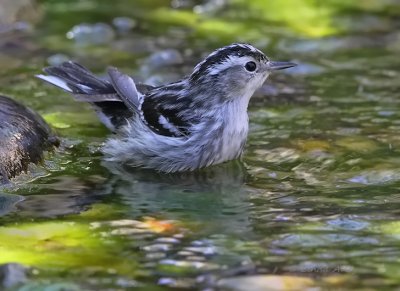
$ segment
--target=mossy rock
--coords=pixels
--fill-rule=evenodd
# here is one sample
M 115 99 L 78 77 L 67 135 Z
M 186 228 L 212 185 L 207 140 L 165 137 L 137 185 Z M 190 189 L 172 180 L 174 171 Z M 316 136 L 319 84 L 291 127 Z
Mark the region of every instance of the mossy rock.
M 10 178 L 14 177 L 22 172 L 27 170 L 30 163 L 38 163 L 43 161 L 43 152 L 51 149 L 59 144 L 59 140 L 54 134 L 48 125 L 37 113 L 21 104 L 7 97 L 0 95 L 0 184 L 7 182 Z

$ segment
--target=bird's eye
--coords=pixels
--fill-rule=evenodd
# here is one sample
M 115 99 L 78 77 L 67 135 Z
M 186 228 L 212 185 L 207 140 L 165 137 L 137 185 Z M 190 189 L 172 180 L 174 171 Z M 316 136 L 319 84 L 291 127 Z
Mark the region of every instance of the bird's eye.
M 257 67 L 255 62 L 251 61 L 249 62 L 247 62 L 245 66 L 246 70 L 250 72 L 254 72 L 255 71 Z

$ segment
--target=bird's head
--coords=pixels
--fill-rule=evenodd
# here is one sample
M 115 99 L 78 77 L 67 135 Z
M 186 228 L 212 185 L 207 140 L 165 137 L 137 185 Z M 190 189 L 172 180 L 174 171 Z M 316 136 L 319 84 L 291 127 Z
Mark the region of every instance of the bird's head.
M 207 90 L 214 90 L 228 99 L 245 97 L 250 98 L 253 94 L 255 90 L 262 86 L 266 79 L 272 71 L 289 68 L 297 65 L 290 62 L 275 62 L 270 60 L 263 52 L 248 44 L 233 44 L 228 46 L 218 49 L 212 53 L 196 66 L 193 72 L 189 78 L 190 83 L 194 86 L 198 85 L 207 88 Z

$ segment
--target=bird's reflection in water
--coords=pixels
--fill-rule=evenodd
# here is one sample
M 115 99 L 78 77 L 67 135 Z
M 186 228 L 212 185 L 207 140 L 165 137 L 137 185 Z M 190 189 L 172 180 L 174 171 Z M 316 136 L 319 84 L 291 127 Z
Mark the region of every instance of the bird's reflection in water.
M 125 204 L 129 205 L 132 212 L 129 214 L 137 217 L 146 215 L 155 216 L 161 216 L 165 219 L 173 219 L 204 224 L 201 229 L 205 231 L 219 231 L 230 229 L 241 233 L 248 228 L 248 210 L 250 204 L 248 200 L 249 190 L 245 185 L 247 174 L 244 166 L 241 162 L 235 161 L 192 172 L 177 173 L 171 174 L 159 173 L 154 171 L 127 167 L 120 164 L 106 162 L 102 163 L 114 174 L 110 181 L 113 185 L 114 194 L 119 195 Z
M 48 181 L 39 180 L 34 184 L 34 188 L 28 191 L 29 195 L 24 195 L 24 200 L 16 205 L 17 210 L 16 213 L 19 217 L 42 218 L 52 218 L 74 214 L 78 214 L 90 209 L 91 205 L 100 202 L 106 197 L 110 196 L 112 192 L 108 187 L 107 178 L 96 175 L 90 175 L 83 178 L 67 175 L 52 178 Z M 24 187 L 18 191 L 24 194 Z
M 9 194 L 1 193 L 0 191 L 0 217 L 5 215 L 14 210 L 16 204 L 24 199 L 22 196 Z
M 24 217 L 54 217 L 75 214 L 85 211 L 97 203 L 122 203 L 128 206 L 128 212 L 122 212 L 120 219 L 140 219 L 144 216 L 150 216 L 202 225 L 199 228 L 206 233 L 223 233 L 227 231 L 231 233 L 243 233 L 250 229 L 249 224 L 250 205 L 249 196 L 252 190 L 245 185 L 247 174 L 244 164 L 235 161 L 196 171 L 171 174 L 160 173 L 155 171 L 129 167 L 119 164 L 107 162 L 101 163 L 112 173 L 108 175 L 91 175 L 81 178 L 70 176 L 63 176 L 52 179 L 50 184 L 36 184 L 38 193 L 31 193 L 24 201 L 17 204 L 17 215 Z

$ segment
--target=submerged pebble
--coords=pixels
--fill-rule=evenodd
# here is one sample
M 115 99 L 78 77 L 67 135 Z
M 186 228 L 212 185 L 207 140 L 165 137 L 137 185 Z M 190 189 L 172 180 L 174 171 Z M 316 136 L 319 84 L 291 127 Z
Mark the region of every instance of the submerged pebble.
M 155 241 L 158 243 L 173 244 L 177 244 L 181 243 L 181 241 L 175 238 L 171 237 L 160 237 L 162 238 L 157 238 Z
M 302 64 L 298 64 L 298 66 L 289 69 L 284 73 L 295 75 L 317 75 L 322 73 L 326 70 L 324 68 L 315 64 L 307 63 L 300 63 Z
M 113 27 L 114 26 L 117 30 L 119 32 L 124 33 L 128 32 L 133 29 L 136 25 L 136 21 L 131 18 L 127 17 L 117 17 L 112 20 Z
M 185 250 L 190 252 L 197 253 L 201 254 L 206 256 L 215 255 L 217 252 L 216 248 L 212 246 L 206 246 L 204 247 L 187 247 Z
M 23 283 L 27 281 L 27 272 L 28 268 L 20 264 L 14 263 L 8 263 L 10 264 L 6 264 L 0 265 L 0 287 L 5 288 L 10 288 L 18 284 L 19 284 Z
M 180 79 L 180 76 L 177 74 L 172 73 L 168 74 L 157 74 L 153 75 L 146 79 L 144 83 L 151 86 L 155 86 L 155 87 L 174 82 Z
M 168 49 L 160 51 L 159 51 L 152 54 L 145 60 L 144 65 L 141 70 L 148 70 L 152 71 L 159 68 L 168 66 L 177 65 L 183 64 L 183 59 L 182 55 L 178 50 L 172 49 Z
M 223 290 L 247 291 L 251 285 L 251 291 L 278 290 L 304 290 L 310 288 L 314 285 L 314 281 L 310 278 L 297 276 L 289 276 L 267 275 L 256 275 L 252 276 L 245 276 L 229 278 L 225 278 L 218 281 L 218 287 L 223 288 Z
M 19 202 L 24 200 L 24 197 L 19 195 L 15 195 L 7 194 L 0 193 L 0 216 L 2 216 L 8 213 L 13 210 L 14 206 Z
M 164 277 L 159 279 L 158 284 L 164 286 L 168 286 L 173 288 L 186 289 L 191 289 L 191 288 L 194 284 L 193 280 L 185 278 L 183 279 L 172 278 L 166 277 Z
M 32 25 L 26 22 L 22 21 L 18 22 L 17 22 L 10 24 L 0 24 L 0 34 L 10 33 L 15 32 L 31 32 L 33 29 Z
M 159 261 L 160 265 L 171 265 L 176 267 L 197 269 L 208 270 L 217 269 L 219 266 L 210 262 L 202 262 L 196 261 L 182 260 L 167 259 Z
M 57 54 L 52 55 L 47 58 L 47 63 L 51 66 L 56 66 L 62 64 L 62 63 L 67 61 L 70 60 L 70 57 L 64 54 L 59 53 Z
M 195 5 L 195 1 L 193 0 L 172 0 L 171 3 L 171 7 L 175 9 L 187 9 L 193 7 Z
M 177 72 L 171 72 L 171 68 L 183 64 L 184 60 L 182 54 L 178 50 L 172 49 L 167 49 L 165 50 L 157 51 L 149 56 L 143 63 L 140 68 L 140 75 L 145 78 L 145 83 L 149 85 L 155 86 L 159 86 L 165 84 L 177 81 L 181 78 L 181 74 Z
M 166 244 L 158 243 L 159 244 L 154 244 L 146 246 L 145 245 L 142 249 L 147 252 L 166 252 L 170 250 L 171 249 L 171 245 L 170 244 Z
M 351 183 L 367 185 L 379 185 L 396 182 L 400 180 L 400 172 L 397 170 L 391 170 L 387 169 L 387 170 L 383 169 L 385 170 L 376 170 L 366 171 L 350 178 L 347 181 Z
M 112 41 L 115 37 L 115 33 L 112 27 L 105 23 L 97 23 L 93 24 L 83 23 L 73 27 L 66 35 L 68 39 L 74 40 L 76 44 L 81 45 L 106 44 Z
M 194 12 L 200 14 L 214 14 L 222 10 L 227 5 L 228 1 L 226 0 L 208 0 L 203 2 L 205 2 L 205 3 L 200 5 L 196 5 L 193 9 Z

